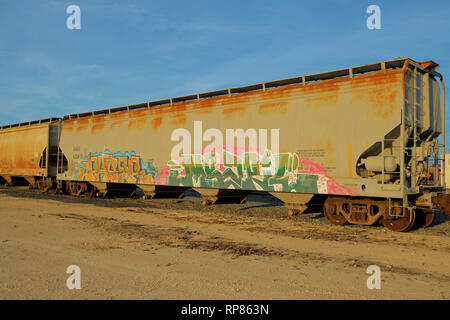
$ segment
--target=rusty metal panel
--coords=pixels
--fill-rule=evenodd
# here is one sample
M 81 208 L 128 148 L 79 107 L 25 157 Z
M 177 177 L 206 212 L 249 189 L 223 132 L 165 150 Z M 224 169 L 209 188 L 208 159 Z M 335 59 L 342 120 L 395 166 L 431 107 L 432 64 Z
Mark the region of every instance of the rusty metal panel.
M 263 86 L 245 92 L 225 95 L 220 90 L 220 95 L 175 102 L 163 105 L 141 105 L 135 110 L 125 107 L 120 110 L 106 109 L 99 113 L 70 116 L 63 123 L 60 144 L 61 149 L 68 160 L 68 171 L 58 175 L 60 179 L 68 180 L 180 186 L 203 188 L 213 188 L 350 195 L 402 197 L 401 189 L 396 185 L 389 192 L 374 178 L 363 173 L 361 158 L 369 156 L 386 137 L 400 138 L 399 128 L 402 122 L 402 109 L 405 104 L 405 69 L 396 67 L 388 70 L 385 65 L 377 71 L 368 68 L 369 73 L 356 74 L 350 70 L 347 75 L 329 79 L 333 73 L 328 74 L 323 80 L 306 82 L 290 83 L 270 88 Z M 241 129 L 250 135 L 256 131 L 257 147 L 252 149 L 250 141 L 241 148 L 227 144 L 226 134 L 229 129 Z M 190 149 L 173 158 L 173 148 L 181 141 L 173 138 L 177 129 L 186 129 L 190 137 Z M 271 148 L 277 136 L 278 129 L 279 148 Z M 214 139 L 215 146 L 221 145 L 220 151 L 209 148 Z M 222 154 L 222 162 L 217 164 L 218 154 Z M 234 161 L 224 161 L 228 153 Z M 266 141 L 267 149 L 261 147 L 261 142 Z M 222 136 L 220 143 L 215 141 Z
M 0 129 L 0 175 L 21 176 L 46 176 L 46 169 L 40 167 L 40 163 L 49 140 L 49 123 L 29 125 Z

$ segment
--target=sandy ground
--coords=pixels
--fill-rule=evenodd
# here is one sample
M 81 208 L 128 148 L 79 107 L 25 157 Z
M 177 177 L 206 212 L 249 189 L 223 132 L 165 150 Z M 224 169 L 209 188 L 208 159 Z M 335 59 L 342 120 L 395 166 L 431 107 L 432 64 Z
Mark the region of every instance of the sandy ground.
M 242 206 L 225 205 L 202 209 L 199 198 L 187 197 L 183 200 L 100 200 L 74 199 L 67 196 L 44 196 L 24 191 L 14 191 L 1 189 L 0 194 L 0 299 L 450 299 L 450 223 L 441 221 L 427 229 L 404 233 L 394 233 L 379 227 L 331 226 L 320 213 L 291 217 L 285 215 L 285 208 L 276 203 L 251 201 Z M 369 290 L 366 285 L 367 277 L 366 270 L 369 265 L 378 265 L 381 270 L 381 289 Z M 81 289 L 69 290 L 65 284 L 69 275 L 65 271 L 72 264 L 81 268 Z

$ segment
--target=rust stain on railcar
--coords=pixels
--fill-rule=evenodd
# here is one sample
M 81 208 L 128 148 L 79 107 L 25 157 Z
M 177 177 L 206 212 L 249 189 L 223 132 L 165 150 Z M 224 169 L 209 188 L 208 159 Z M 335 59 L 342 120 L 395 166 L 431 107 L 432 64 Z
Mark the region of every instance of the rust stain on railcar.
M 159 116 L 159 117 L 152 118 L 151 121 L 151 125 L 154 130 L 156 130 L 161 126 L 163 118 Z
M 131 110 L 129 113 L 129 118 L 143 118 L 147 117 L 150 113 L 150 109 L 140 109 L 136 110 Z
M 185 112 L 187 107 L 187 103 L 184 101 L 182 102 L 177 102 L 171 105 L 165 106 L 165 110 L 169 113 L 178 112 Z
M 334 96 L 338 91 L 348 85 L 352 89 L 356 89 L 362 87 L 392 84 L 396 83 L 400 80 L 399 76 L 402 74 L 403 70 L 390 70 L 388 71 L 380 71 L 367 74 L 357 75 L 352 78 L 350 76 L 346 76 L 317 82 L 311 82 L 304 84 L 296 85 L 302 94 L 319 94 L 332 92 Z
M 143 117 L 139 118 L 130 119 L 128 123 L 128 130 L 139 129 L 143 128 L 145 126 L 147 119 L 144 115 Z
M 133 110 L 129 112 L 128 130 L 129 129 L 139 129 L 145 126 L 146 123 L 150 113 L 149 109 L 143 109 L 139 110 Z
M 254 96 L 254 93 L 252 92 L 248 92 L 244 93 L 241 93 L 234 95 L 222 97 L 220 97 L 222 101 L 221 100 L 221 105 L 224 106 L 228 106 L 238 104 L 244 104 L 249 102 L 250 100 L 250 96 L 249 98 L 250 93 L 253 93 Z
M 76 131 L 76 133 L 81 133 L 85 131 L 87 131 L 88 127 L 89 126 L 77 126 Z
M 182 126 L 186 124 L 186 120 L 187 120 L 186 114 L 176 114 L 178 115 L 173 115 L 170 120 L 169 123 L 174 126 Z
M 205 99 L 193 102 L 192 103 L 192 108 L 202 114 L 207 114 L 212 112 L 215 106 L 216 108 L 217 104 L 217 99 L 211 98 L 207 98 Z
M 386 85 L 390 84 L 399 83 L 401 80 L 402 75 L 404 71 L 401 69 L 396 70 L 381 71 L 355 76 L 353 80 L 348 82 L 352 89 L 360 87 L 373 86 L 382 85 Z
M 241 107 L 229 107 L 222 110 L 222 114 L 223 114 L 225 118 L 230 118 L 238 116 L 240 117 L 244 115 L 246 112 L 247 107 L 243 106 L 239 106 Z
M 258 109 L 258 113 L 261 114 L 268 114 L 266 115 L 275 114 L 286 114 L 288 102 L 287 101 L 283 101 L 281 102 L 265 103 L 260 105 Z
M 124 125 L 127 121 L 129 117 L 129 112 L 119 112 L 115 113 L 112 113 L 108 115 L 109 124 L 111 129 L 120 127 Z
M 72 120 L 68 120 L 64 121 L 62 128 L 63 132 L 68 133 L 72 133 L 72 132 L 74 128 L 74 124 Z
M 48 140 L 48 126 L 30 126 L 32 127 L 16 128 L 9 130 L 2 130 L 0 133 L 0 150 L 8 150 L 8 152 L 0 152 L 0 174 L 16 176 L 41 176 L 46 171 L 40 167 L 40 161 L 44 150 L 47 146 Z
M 397 98 L 397 91 L 390 89 L 379 89 L 372 91 L 370 98 L 371 103 L 372 101 L 373 108 L 372 113 L 377 116 L 383 119 L 387 119 L 388 117 L 392 116 L 395 111 L 396 107 L 395 103 Z M 384 103 L 387 102 L 387 104 Z
M 317 107 L 326 106 L 326 107 L 337 106 L 338 102 L 339 95 L 340 94 L 336 93 L 335 94 L 325 95 L 310 97 L 305 98 L 306 105 L 311 106 Z
M 94 135 L 98 134 L 99 132 L 103 131 L 103 130 L 105 126 L 105 116 L 97 116 L 93 118 L 92 119 L 92 125 L 91 134 Z
M 345 78 L 341 78 L 326 80 L 320 82 L 314 83 L 308 83 L 304 85 L 299 85 L 298 89 L 302 95 L 313 95 L 315 94 L 320 95 L 332 93 L 330 94 L 335 94 L 339 91 L 341 83 L 345 83 L 349 80 L 346 76 Z
M 76 128 L 76 133 L 80 133 L 85 131 L 88 129 L 91 119 L 92 118 L 81 118 L 76 120 L 77 127 Z
M 119 112 L 113 113 L 112 112 L 109 116 L 111 120 L 118 120 L 116 121 L 127 119 L 129 115 L 129 112 L 123 111 Z
M 110 127 L 111 129 L 120 127 L 125 123 L 122 121 L 110 121 Z
M 351 103 L 356 105 L 361 104 L 370 104 L 371 107 L 368 114 L 384 120 L 394 115 L 395 111 L 398 106 L 396 104 L 397 98 L 398 88 L 394 87 L 386 87 L 384 88 L 371 88 L 353 93 Z
M 333 106 L 337 106 L 342 83 L 344 83 L 349 79 L 334 79 L 332 80 L 324 81 L 324 83 L 316 83 L 304 85 L 300 89 L 301 94 L 305 96 L 305 101 L 307 106 L 311 106 L 316 107 L 324 106 L 328 107 Z M 335 80 L 340 80 L 336 82 Z
M 149 108 L 147 112 L 152 115 L 159 114 L 163 114 L 179 112 L 185 112 L 187 107 L 187 103 L 184 101 L 180 102 L 176 102 L 172 104 L 168 104 L 153 106 Z
M 293 85 L 288 85 L 277 88 L 267 89 L 266 91 L 258 92 L 257 93 L 261 95 L 261 99 L 264 100 L 271 100 L 283 98 L 287 98 L 291 96 L 295 93 L 295 89 L 299 88 L 300 84 L 291 84 Z

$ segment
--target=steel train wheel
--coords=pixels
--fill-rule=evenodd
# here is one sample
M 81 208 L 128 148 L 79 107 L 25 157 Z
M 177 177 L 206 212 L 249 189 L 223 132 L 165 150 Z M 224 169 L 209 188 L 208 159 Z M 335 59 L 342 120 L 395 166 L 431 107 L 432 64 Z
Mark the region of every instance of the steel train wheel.
M 430 209 L 416 209 L 416 219 L 415 223 L 417 227 L 422 228 L 426 228 L 428 227 L 433 223 L 435 215 L 434 210 Z
M 70 195 L 77 197 L 83 195 L 89 198 L 92 198 L 95 194 L 95 187 L 89 185 L 85 182 L 69 182 L 67 185 L 67 191 L 68 191 Z
M 426 228 L 432 224 L 434 220 L 435 215 L 434 211 L 430 210 L 428 212 L 424 212 L 424 219 L 425 221 L 423 225 L 422 224 L 422 228 Z
M 332 198 L 328 198 L 325 202 L 323 210 L 324 212 L 325 217 L 333 224 L 338 225 L 342 225 L 347 224 L 347 220 L 343 214 L 341 212 L 341 202 L 337 200 Z
M 38 188 L 39 192 L 43 194 L 46 193 L 53 194 L 53 195 L 57 194 L 58 190 L 58 188 L 55 181 L 51 180 L 47 180 L 41 179 L 36 182 L 36 187 Z
M 383 218 L 381 221 L 384 227 L 392 231 L 401 232 L 409 230 L 413 225 L 415 221 L 416 214 L 414 210 L 405 209 L 405 216 L 403 217 L 395 217 Z
M 36 183 L 37 189 L 38 189 L 40 193 L 45 193 L 43 182 L 42 180 L 38 180 Z
M 68 190 L 70 195 L 74 196 L 78 196 L 81 195 L 82 191 L 83 191 L 81 185 L 78 183 L 74 183 L 70 182 L 68 186 Z
M 95 191 L 95 187 L 91 186 L 87 189 L 89 190 L 84 193 L 85 197 L 89 198 L 93 198 L 94 197 L 96 193 Z

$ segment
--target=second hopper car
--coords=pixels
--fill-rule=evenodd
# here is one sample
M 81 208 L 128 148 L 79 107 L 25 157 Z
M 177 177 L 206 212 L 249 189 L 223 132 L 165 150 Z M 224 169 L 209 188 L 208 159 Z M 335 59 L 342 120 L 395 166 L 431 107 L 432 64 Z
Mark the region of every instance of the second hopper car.
M 56 182 L 58 146 L 58 137 L 57 133 L 61 124 L 57 118 L 51 118 L 0 127 L 0 183 L 8 185 L 29 185 L 40 189 L 45 192 L 49 191 L 56 194 Z

